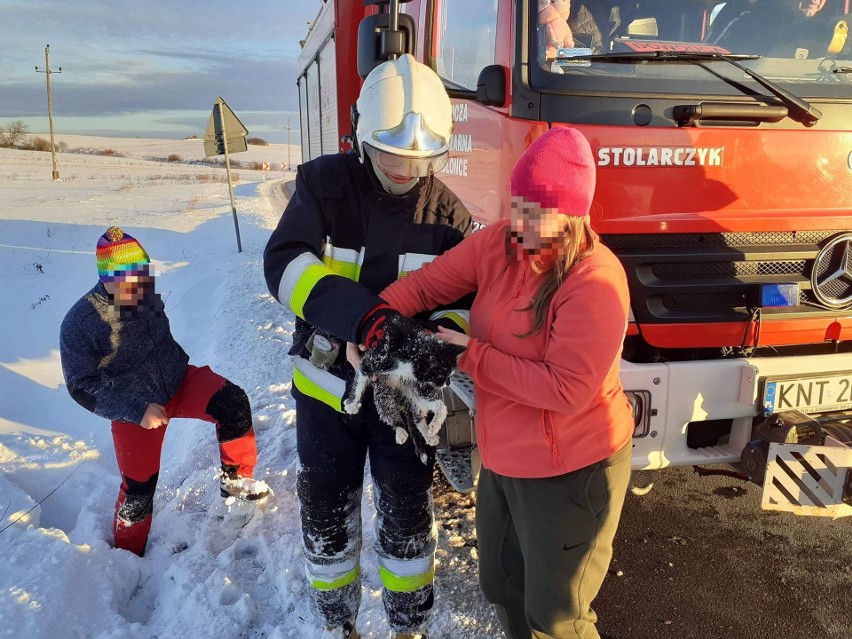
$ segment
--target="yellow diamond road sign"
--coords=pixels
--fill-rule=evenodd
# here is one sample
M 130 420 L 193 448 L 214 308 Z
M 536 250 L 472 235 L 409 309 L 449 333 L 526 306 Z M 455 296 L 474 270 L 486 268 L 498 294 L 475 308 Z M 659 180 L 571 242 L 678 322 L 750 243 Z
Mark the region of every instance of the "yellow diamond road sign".
M 214 106 L 204 136 L 204 140 L 211 142 L 221 141 L 223 131 L 227 140 L 248 136 L 248 131 L 232 110 L 221 97 L 218 97 Z M 221 105 L 221 119 L 220 116 L 220 103 Z

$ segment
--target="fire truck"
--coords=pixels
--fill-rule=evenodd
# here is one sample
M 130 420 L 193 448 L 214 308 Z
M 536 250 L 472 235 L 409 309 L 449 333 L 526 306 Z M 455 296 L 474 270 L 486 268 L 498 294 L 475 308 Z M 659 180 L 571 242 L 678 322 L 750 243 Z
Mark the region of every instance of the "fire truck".
M 351 135 L 350 111 L 364 77 L 388 56 L 410 53 L 439 73 L 454 104 L 454 129 L 449 162 L 439 176 L 469 207 L 477 228 L 509 215 L 508 178 L 514 163 L 530 143 L 551 126 L 574 126 L 588 138 L 597 161 L 597 187 L 591 213 L 592 228 L 623 263 L 630 285 L 631 309 L 621 364 L 622 383 L 634 409 L 633 469 L 644 472 L 675 465 L 734 466 L 738 474 L 763 486 L 762 508 L 834 517 L 852 514 L 850 423 L 852 419 L 852 40 L 848 35 L 850 0 L 777 1 L 777 11 L 749 17 L 766 4 L 701 0 L 586 1 L 480 0 L 325 0 L 303 43 L 298 81 L 303 159 L 349 150 Z M 475 400 L 469 380 L 457 379 L 447 402 L 453 412 L 444 432 L 443 468 L 451 471 L 473 443 L 469 421 L 475 418 Z M 455 485 L 470 488 L 469 478 L 456 476 Z M 556 10 L 562 23 L 549 21 Z

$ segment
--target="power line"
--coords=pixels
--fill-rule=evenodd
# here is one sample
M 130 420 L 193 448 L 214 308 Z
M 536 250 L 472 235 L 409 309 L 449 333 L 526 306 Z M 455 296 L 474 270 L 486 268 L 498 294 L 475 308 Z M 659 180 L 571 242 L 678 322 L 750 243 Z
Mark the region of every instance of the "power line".
M 54 129 L 52 109 L 51 76 L 54 73 L 61 73 L 63 68 L 59 67 L 56 71 L 50 69 L 49 54 L 49 43 L 45 48 L 45 70 L 40 70 L 38 66 L 35 67 L 36 72 L 45 73 L 47 82 L 47 94 L 50 136 L 51 152 L 52 156 L 53 180 L 59 180 L 59 173 L 57 163 L 54 139 Z
M 9 523 L 0 530 L 0 534 L 21 520 L 38 507 L 61 487 L 87 460 L 83 460 L 52 490 L 28 510 L 20 515 L 13 521 Z M 5 512 L 4 510 L 4 517 L 6 512 L 8 509 L 8 505 Z

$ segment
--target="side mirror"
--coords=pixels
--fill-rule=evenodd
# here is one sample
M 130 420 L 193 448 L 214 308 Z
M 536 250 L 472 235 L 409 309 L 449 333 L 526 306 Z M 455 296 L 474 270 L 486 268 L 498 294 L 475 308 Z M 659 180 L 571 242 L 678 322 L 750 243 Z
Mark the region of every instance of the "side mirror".
M 483 68 L 478 77 L 476 93 L 476 101 L 487 106 L 504 106 L 506 101 L 506 69 L 501 65 L 490 65 Z
M 405 14 L 398 14 L 398 29 L 390 32 L 390 13 L 380 13 L 363 18 L 358 28 L 357 69 L 359 76 L 363 79 L 377 66 L 387 60 L 388 53 L 394 53 L 398 55 L 402 53 L 414 53 L 416 28 L 412 16 Z

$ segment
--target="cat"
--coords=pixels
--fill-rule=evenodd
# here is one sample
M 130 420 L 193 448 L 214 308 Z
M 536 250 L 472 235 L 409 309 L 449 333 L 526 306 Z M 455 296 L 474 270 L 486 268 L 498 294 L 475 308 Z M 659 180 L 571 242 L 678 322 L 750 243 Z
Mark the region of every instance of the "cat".
M 420 460 L 426 464 L 427 455 L 419 444 L 420 437 L 427 446 L 437 446 L 439 430 L 446 418 L 447 411 L 439 390 L 448 384 L 459 353 L 463 351 L 463 347 L 447 343 L 425 330 L 415 320 L 398 315 L 385 320 L 385 334 L 378 344 L 364 353 L 349 396 L 344 402 L 344 409 L 349 415 L 360 411 L 362 397 L 368 385 L 372 385 L 376 409 L 381 421 L 395 429 L 396 442 L 403 445 L 411 435 Z

